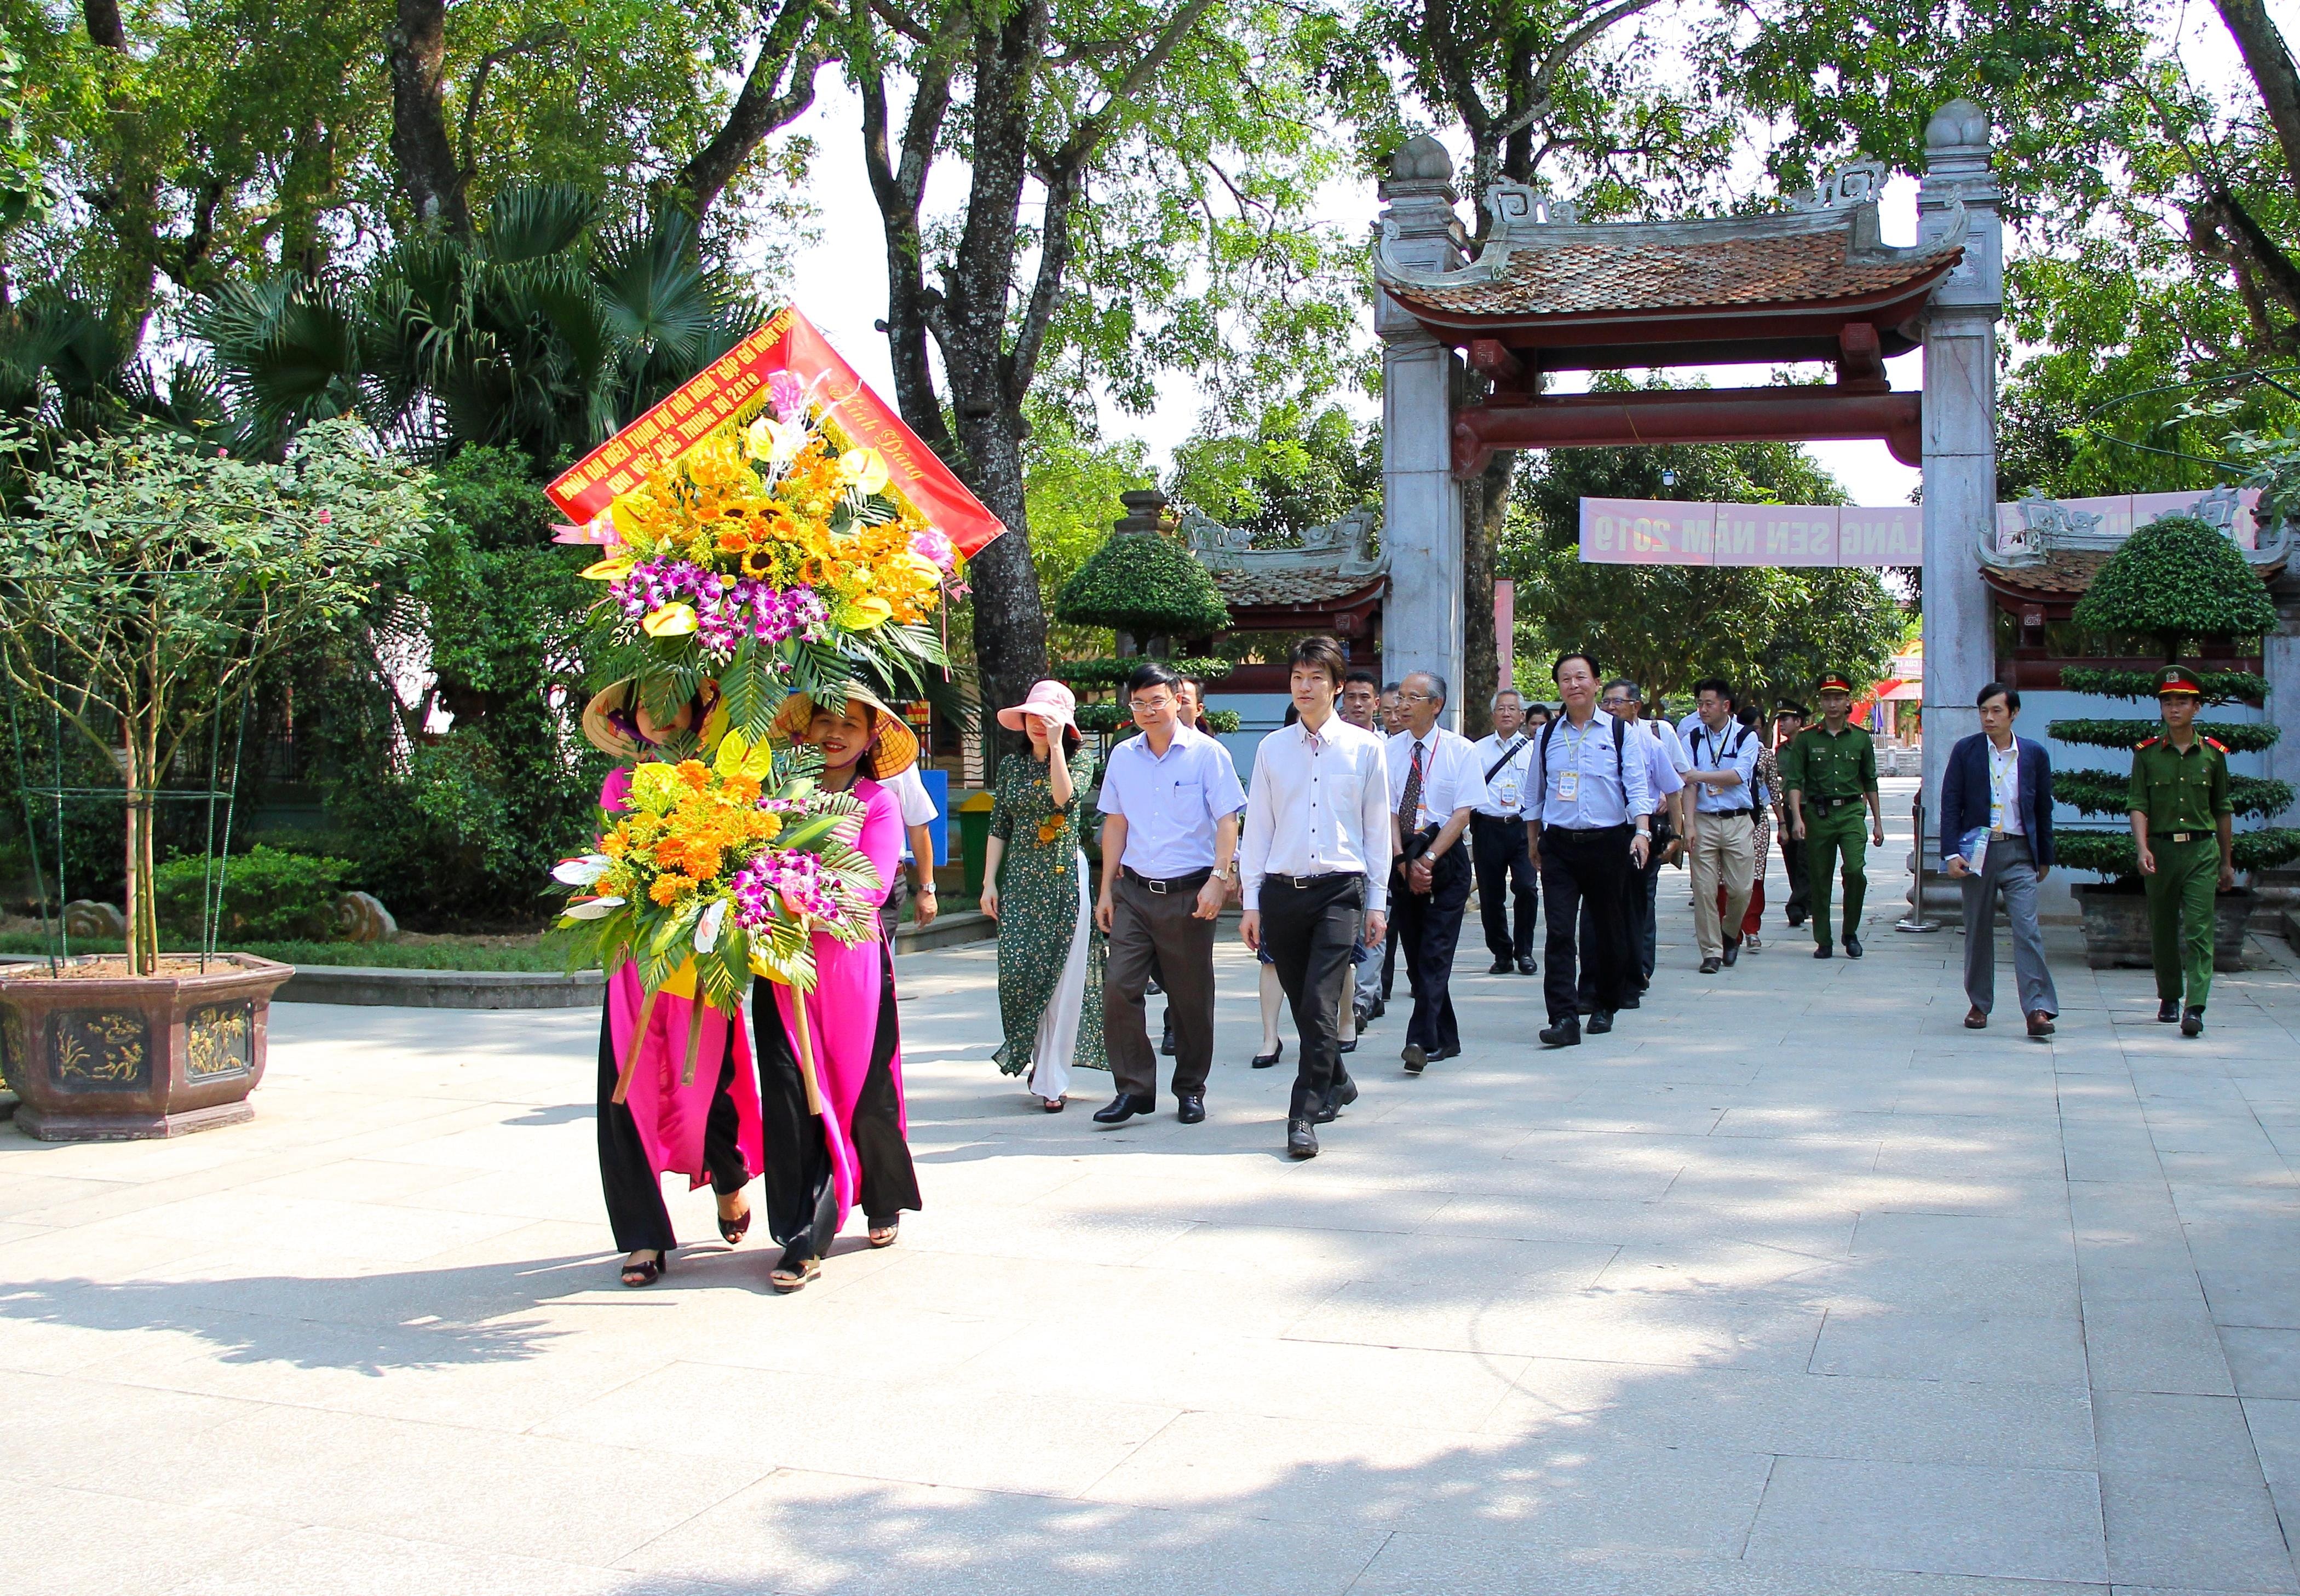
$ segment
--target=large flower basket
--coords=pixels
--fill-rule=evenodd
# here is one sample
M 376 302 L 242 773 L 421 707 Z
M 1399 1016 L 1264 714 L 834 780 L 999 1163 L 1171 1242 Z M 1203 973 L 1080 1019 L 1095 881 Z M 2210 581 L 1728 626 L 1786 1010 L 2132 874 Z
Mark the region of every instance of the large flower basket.
M 264 1072 L 269 1001 L 294 968 L 245 953 L 227 953 L 210 957 L 165 956 L 154 976 L 130 976 L 124 955 L 101 956 L 24 965 L 0 971 L 0 1057 L 10 1085 L 22 1100 L 14 1122 L 26 1135 L 46 1141 L 110 1141 L 160 1138 L 242 1122 L 254 1117 L 247 1099 Z

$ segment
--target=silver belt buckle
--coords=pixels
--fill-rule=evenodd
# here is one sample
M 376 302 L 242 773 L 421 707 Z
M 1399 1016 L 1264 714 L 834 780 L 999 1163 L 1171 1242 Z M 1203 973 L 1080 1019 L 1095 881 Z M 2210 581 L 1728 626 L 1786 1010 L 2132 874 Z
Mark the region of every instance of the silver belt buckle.
M 1154 895 L 1166 895 L 1168 889 L 1165 880 L 1143 877 L 1143 885 Z

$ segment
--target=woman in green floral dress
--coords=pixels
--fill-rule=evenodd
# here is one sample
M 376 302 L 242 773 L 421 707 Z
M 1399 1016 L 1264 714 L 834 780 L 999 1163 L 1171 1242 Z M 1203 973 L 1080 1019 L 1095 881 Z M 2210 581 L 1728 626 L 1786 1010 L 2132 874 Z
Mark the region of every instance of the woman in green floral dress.
M 1102 1021 L 1102 977 L 1107 946 L 1094 923 L 1079 829 L 1095 763 L 1074 725 L 1074 698 L 1061 684 L 1045 680 L 1035 685 L 1022 704 L 1000 711 L 1000 725 L 1030 735 L 1031 754 L 1001 761 L 996 788 L 980 909 L 998 923 L 999 993 L 1004 1039 L 994 1057 L 1004 1074 L 1029 1074 L 1028 1087 L 1046 1112 L 1062 1110 L 1072 1068 L 1106 1068 Z

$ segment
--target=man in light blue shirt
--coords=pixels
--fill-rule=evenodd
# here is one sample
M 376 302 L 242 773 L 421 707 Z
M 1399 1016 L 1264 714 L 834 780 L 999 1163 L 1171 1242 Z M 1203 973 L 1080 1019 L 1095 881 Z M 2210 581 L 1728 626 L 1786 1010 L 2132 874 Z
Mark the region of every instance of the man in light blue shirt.
M 1695 919 L 1703 974 L 1712 974 L 1737 962 L 1742 944 L 1741 930 L 1753 889 L 1755 855 L 1756 766 L 1762 747 L 1757 736 L 1737 721 L 1732 690 L 1724 679 L 1712 676 L 1695 684 L 1698 712 L 1683 730 L 1692 766 L 1686 777 L 1694 800 L 1688 816 Z
M 1615 1010 L 1635 995 L 1635 964 L 1627 937 L 1623 898 L 1628 871 L 1643 867 L 1650 852 L 1652 798 L 1641 749 L 1630 746 L 1628 728 L 1596 707 L 1597 668 L 1591 656 L 1576 651 L 1559 657 L 1552 671 L 1564 701 L 1563 711 L 1538 736 L 1521 810 L 1529 825 L 1529 845 L 1549 906 L 1544 993 L 1551 1025 L 1539 1035 L 1546 1046 L 1578 1045 L 1581 1039 L 1575 934 L 1581 903 L 1588 901 L 1593 919 L 1596 1006 L 1588 1027 L 1593 1035 L 1611 1032 Z
M 1112 748 L 1100 789 L 1103 867 L 1096 920 L 1110 939 L 1104 992 L 1105 1045 L 1119 1092 L 1112 1103 L 1093 1117 L 1097 1123 L 1115 1126 L 1156 1107 L 1157 1064 L 1145 1021 L 1145 994 L 1154 959 L 1177 1037 L 1173 1086 L 1183 1124 L 1201 1123 L 1213 1045 L 1213 948 L 1217 918 L 1237 873 L 1234 859 L 1245 796 L 1229 754 L 1219 741 L 1180 722 L 1179 677 L 1168 666 L 1154 661 L 1135 669 L 1125 690 L 1139 734 Z

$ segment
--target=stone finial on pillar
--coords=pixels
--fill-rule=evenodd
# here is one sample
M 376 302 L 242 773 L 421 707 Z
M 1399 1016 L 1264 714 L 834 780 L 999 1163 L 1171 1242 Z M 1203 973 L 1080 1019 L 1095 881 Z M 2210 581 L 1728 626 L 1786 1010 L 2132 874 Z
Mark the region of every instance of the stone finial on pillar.
M 1995 675 L 1993 608 L 1980 575 L 1976 549 L 1996 524 L 1996 392 L 1997 320 L 2002 308 L 2001 192 L 1990 167 L 1991 135 L 1985 112 L 1961 98 L 1940 108 L 1926 129 L 1927 168 L 1918 191 L 1920 236 L 1929 240 L 1965 227 L 1964 255 L 1935 290 L 1925 314 L 1923 400 L 1924 653 L 1923 753 L 1927 858 L 1938 859 L 1938 805 L 1947 757 L 1955 741 L 1979 729 L 1975 694 Z
M 1417 669 L 1444 675 L 1453 689 L 1445 723 L 1458 727 L 1464 647 L 1462 495 L 1451 470 L 1451 436 L 1459 362 L 1451 351 L 1378 288 L 1375 329 L 1383 341 L 1384 545 L 1390 557 L 1391 589 L 1384 610 L 1382 674 L 1394 680 Z M 1426 270 L 1450 270 L 1462 264 L 1461 221 L 1454 208 L 1453 162 L 1442 144 L 1424 134 L 1396 151 L 1380 187 L 1382 238 L 1389 258 L 1401 265 Z

